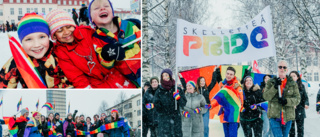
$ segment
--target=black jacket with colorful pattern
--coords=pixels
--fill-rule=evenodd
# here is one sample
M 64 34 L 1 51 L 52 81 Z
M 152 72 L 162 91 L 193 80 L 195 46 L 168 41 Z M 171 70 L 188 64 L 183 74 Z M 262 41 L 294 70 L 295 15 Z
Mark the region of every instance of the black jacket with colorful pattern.
M 141 32 L 132 22 L 124 20 L 122 20 L 118 17 L 114 17 L 113 20 L 114 25 L 115 23 L 118 30 L 117 35 L 103 28 L 98 28 L 94 34 L 93 35 L 93 39 L 95 50 L 98 54 L 98 57 L 101 64 L 103 66 L 106 68 L 110 69 L 114 67 L 134 83 L 135 83 L 137 87 L 140 87 L 141 74 L 140 69 L 141 71 L 141 49 L 140 42 L 137 42 L 128 46 L 124 48 L 125 52 L 125 56 L 124 60 L 118 61 L 115 60 L 109 61 L 104 60 L 101 55 L 103 46 L 108 46 L 108 44 L 113 44 L 117 43 L 125 45 L 125 44 L 130 42 L 136 39 L 141 37 Z
M 50 42 L 50 46 L 47 52 L 44 56 L 44 57 L 40 59 L 36 59 L 32 57 L 30 57 L 30 58 L 34 64 L 39 73 L 44 80 L 46 85 L 47 85 L 47 88 L 66 88 L 73 87 L 72 85 L 67 79 L 58 64 L 58 60 L 56 56 L 52 51 L 54 50 L 52 50 L 54 46 L 52 42 Z M 23 88 L 28 88 L 16 65 L 15 61 L 12 56 L 4 65 L 0 71 L 0 88 L 17 88 L 18 83 L 20 82 Z

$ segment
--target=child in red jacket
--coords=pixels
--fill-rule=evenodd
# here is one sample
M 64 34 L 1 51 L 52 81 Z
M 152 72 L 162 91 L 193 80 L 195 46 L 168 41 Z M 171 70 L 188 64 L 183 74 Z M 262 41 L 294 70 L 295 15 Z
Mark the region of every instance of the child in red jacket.
M 77 27 L 74 22 L 70 15 L 65 11 L 58 9 L 56 9 L 47 14 L 46 19 L 49 25 L 51 33 L 51 38 L 56 40 L 57 45 L 54 51 L 59 59 L 59 63 L 62 69 L 69 80 L 73 83 L 74 87 L 79 88 L 135 88 L 136 86 L 115 69 L 111 69 L 109 70 L 102 67 L 94 50 L 92 38 L 94 31 L 91 27 L 83 26 Z
M 132 81 L 137 87 L 141 87 L 141 53 L 140 42 L 136 42 L 128 46 L 124 47 L 123 46 L 141 37 L 141 31 L 131 22 L 126 20 L 122 20 L 118 17 L 114 17 L 112 5 L 109 0 L 92 0 L 89 5 L 88 9 L 89 13 L 89 19 L 96 27 L 96 31 L 93 35 L 93 39 L 95 50 L 99 55 L 98 55 L 101 65 L 108 69 L 115 68 Z

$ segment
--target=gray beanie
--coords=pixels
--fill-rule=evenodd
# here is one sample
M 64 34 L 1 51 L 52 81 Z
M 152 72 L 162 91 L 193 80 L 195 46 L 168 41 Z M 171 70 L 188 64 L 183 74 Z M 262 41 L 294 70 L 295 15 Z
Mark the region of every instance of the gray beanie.
M 26 109 L 24 108 L 20 111 L 21 113 L 21 115 L 23 115 L 28 112 L 30 112 Z

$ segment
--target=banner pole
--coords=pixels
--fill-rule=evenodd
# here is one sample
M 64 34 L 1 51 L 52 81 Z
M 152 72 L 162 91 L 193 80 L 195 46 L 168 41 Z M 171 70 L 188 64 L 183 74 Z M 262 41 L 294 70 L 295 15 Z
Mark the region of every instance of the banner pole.
M 276 78 L 279 77 L 278 71 L 277 69 L 278 63 L 277 65 L 277 60 L 276 56 L 274 56 L 276 67 Z M 281 94 L 280 84 L 278 87 L 278 91 L 279 97 L 283 96 Z
M 175 83 L 175 92 L 179 91 L 177 90 L 177 86 L 178 76 L 177 75 L 178 71 L 177 66 L 177 62 L 176 64 L 176 68 L 175 66 L 176 71 L 175 76 L 176 80 Z M 175 110 L 177 110 L 177 101 L 175 98 Z M 177 53 L 176 55 L 176 60 L 177 58 Z M 179 94 L 180 94 L 180 93 L 179 92 Z

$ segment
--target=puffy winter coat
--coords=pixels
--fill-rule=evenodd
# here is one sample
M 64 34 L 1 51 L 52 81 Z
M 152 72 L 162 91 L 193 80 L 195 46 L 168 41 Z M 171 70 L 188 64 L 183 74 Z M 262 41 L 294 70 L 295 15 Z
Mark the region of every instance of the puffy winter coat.
M 179 93 L 180 94 L 180 98 L 177 102 L 177 109 L 175 109 L 175 100 L 173 97 L 173 92 L 175 91 L 175 87 L 173 87 L 169 90 L 167 90 L 161 86 L 160 86 L 156 93 L 154 97 L 154 107 L 158 113 L 158 136 L 161 137 L 182 137 L 182 131 L 181 118 L 180 107 L 184 107 L 186 105 L 187 101 L 183 91 L 181 89 Z
M 54 44 L 50 41 L 50 46 L 47 52 L 44 56 L 44 57 L 40 59 L 36 59 L 32 57 L 30 57 L 30 58 L 34 64 L 39 73 L 44 80 L 48 88 L 67 88 L 72 87 L 72 83 L 68 81 L 65 75 L 65 74 L 60 67 L 61 66 L 58 62 L 57 56 L 56 55 L 53 51 Z M 11 57 L 2 68 L 0 72 L 0 88 L 17 88 L 17 84 L 20 82 L 23 88 L 28 88 L 17 67 L 14 59 Z
M 188 118 L 184 117 L 183 115 L 181 116 L 182 122 L 182 128 L 183 136 L 186 137 L 202 137 L 204 136 L 203 131 L 204 133 L 204 127 L 202 115 L 203 114 L 207 112 L 207 109 L 205 108 L 206 102 L 205 98 L 200 94 L 197 92 L 193 93 L 187 93 L 185 94 L 187 101 L 186 105 L 180 109 L 181 115 L 183 110 L 189 112 L 190 117 Z M 201 108 L 201 109 L 200 113 L 194 113 L 194 110 L 197 108 Z
M 244 92 L 244 103 L 243 107 L 245 108 L 245 111 L 240 113 L 240 120 L 243 121 L 251 121 L 260 117 L 262 108 L 258 107 L 257 109 L 253 110 L 250 107 L 251 105 L 260 103 L 265 101 L 262 96 L 260 87 L 258 86 L 260 85 L 254 85 L 248 90 L 244 87 L 243 86 Z
M 108 31 L 107 29 L 101 28 L 97 29 L 95 33 L 93 35 L 93 40 L 95 48 L 95 50 L 98 54 L 99 61 L 104 67 L 109 69 L 114 67 L 115 68 L 122 74 L 124 75 L 139 87 L 141 87 L 141 51 L 140 42 L 137 42 L 128 46 L 124 48 L 125 52 L 125 56 L 124 60 L 120 61 L 113 60 L 109 61 L 103 59 L 101 53 L 102 53 L 102 49 L 104 46 L 108 46 L 108 44 L 115 44 L 117 43 L 125 45 L 125 44 L 130 42 L 136 39 L 141 37 L 141 31 L 131 22 L 124 20 L 119 19 L 121 18 L 115 17 L 114 16 L 113 21 L 114 23 L 118 29 L 117 35 Z
M 268 110 L 267 114 L 269 118 L 280 118 L 280 113 L 283 107 L 284 111 L 284 122 L 289 122 L 287 121 L 295 120 L 295 111 L 294 106 L 296 106 L 299 104 L 300 100 L 300 98 L 299 89 L 297 85 L 290 76 L 286 76 L 287 80 L 286 86 L 285 87 L 283 91 L 283 97 L 287 100 L 287 104 L 284 106 L 278 103 L 278 96 L 279 98 L 278 90 L 274 88 L 276 77 L 271 79 L 268 81 L 264 92 L 263 93 L 263 98 L 268 101 Z
M 85 88 L 89 86 L 89 85 L 94 88 L 133 88 L 137 87 L 133 84 L 118 71 L 115 69 L 106 69 L 99 63 L 98 58 L 94 50 L 92 38 L 92 35 L 95 31 L 89 27 L 85 26 L 80 26 L 75 29 L 73 33 L 75 39 L 73 43 L 70 44 L 66 43 L 61 43 L 57 40 L 57 46 L 54 51 L 58 57 L 61 68 L 66 75 L 68 79 L 72 82 L 75 88 Z M 92 59 L 92 61 L 89 60 Z
M 75 135 L 74 129 L 76 128 L 75 124 L 72 122 L 71 121 L 73 120 L 69 120 L 66 118 L 63 124 L 63 128 L 64 134 L 65 137 L 68 135 L 71 135 L 69 136 L 74 137 Z
M 130 134 L 128 132 L 130 128 L 126 123 L 125 125 L 120 127 L 121 128 L 116 128 L 108 130 L 107 133 L 109 133 L 109 137 L 126 137 Z M 124 118 L 120 117 L 118 121 L 120 121 L 124 120 Z
M 79 22 L 84 22 L 82 21 L 89 22 L 88 15 L 88 11 L 87 7 L 83 7 L 81 8 L 80 9 L 80 13 L 78 14 L 80 14 L 79 18 Z
M 82 131 L 89 132 L 94 130 L 94 129 L 92 125 L 92 123 L 90 123 L 90 126 L 88 131 L 88 127 L 87 123 L 84 123 L 84 127 L 83 128 L 84 130 Z M 93 135 L 89 135 L 92 137 L 93 137 Z
M 149 110 L 146 108 L 146 104 L 151 103 L 155 104 L 153 103 L 155 94 L 159 87 L 158 85 L 158 88 L 154 89 L 152 87 L 148 88 L 148 89 L 144 95 L 142 101 L 143 99 L 143 116 L 145 117 L 145 121 L 142 121 L 148 125 L 152 126 L 156 126 L 158 125 L 157 114 L 158 114 L 155 109 L 155 108 Z
M 48 133 L 50 130 L 48 127 L 47 122 L 43 121 L 42 124 L 42 136 L 47 137 L 49 136 Z
M 304 85 L 301 86 L 303 87 L 299 88 L 299 93 L 301 98 L 300 102 L 296 107 L 295 111 L 296 119 L 300 120 L 306 118 L 305 107 L 305 105 L 309 106 L 309 101 Z
M 24 136 L 24 132 L 28 121 L 28 119 L 22 116 L 21 116 L 17 118 L 16 119 L 15 123 L 12 127 L 18 126 L 18 130 L 17 135 L 19 137 L 23 137 Z

